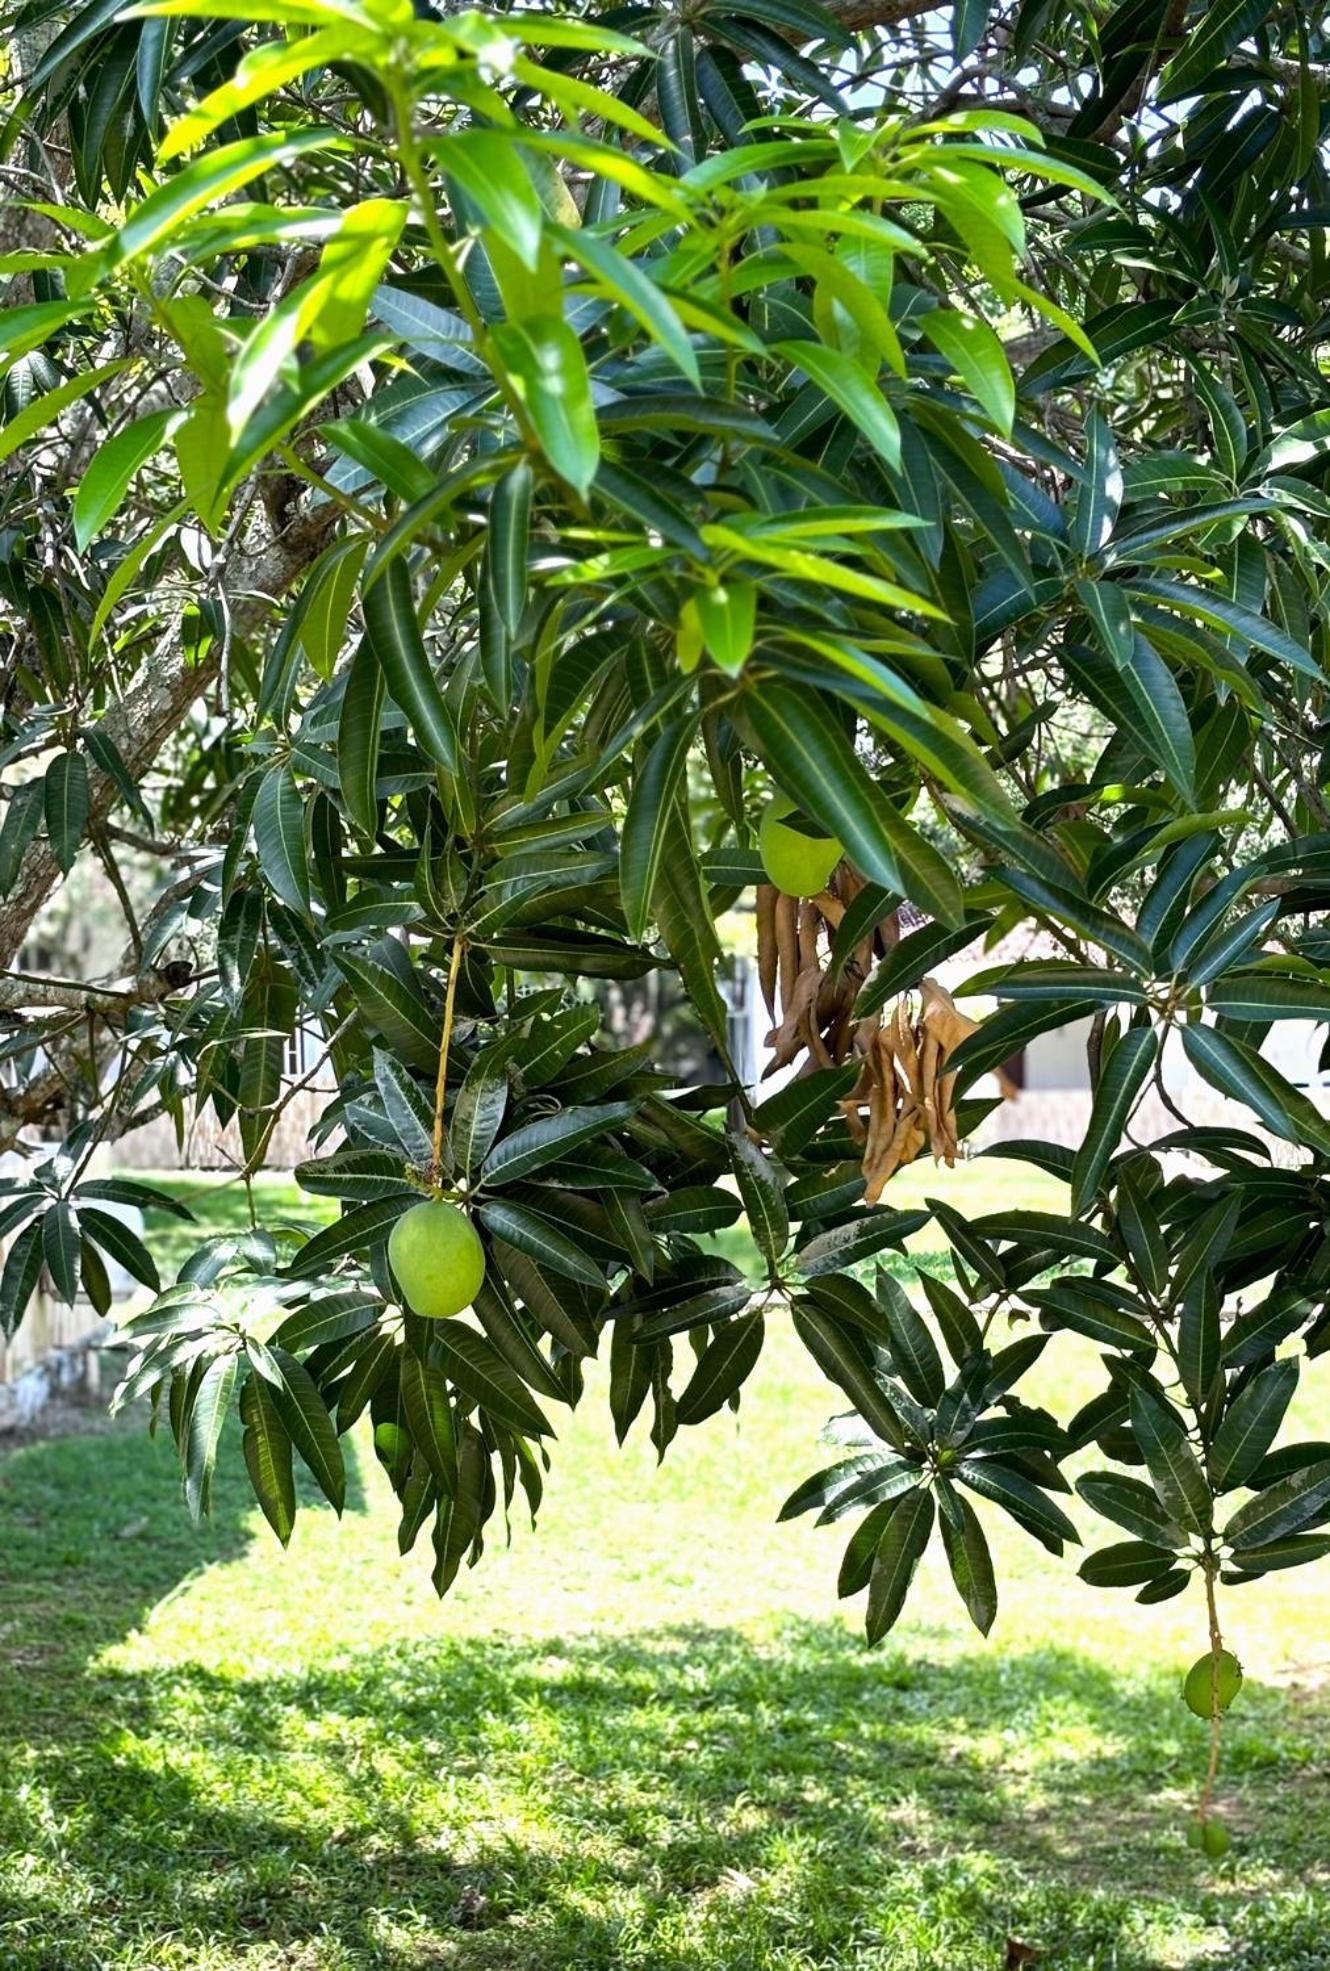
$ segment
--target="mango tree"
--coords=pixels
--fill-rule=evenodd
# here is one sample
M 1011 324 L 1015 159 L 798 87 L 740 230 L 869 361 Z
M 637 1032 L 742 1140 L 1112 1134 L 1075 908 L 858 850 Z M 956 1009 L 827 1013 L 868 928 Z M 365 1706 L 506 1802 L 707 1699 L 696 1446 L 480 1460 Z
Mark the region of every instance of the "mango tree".
M 851 1523 L 838 1585 L 884 1636 L 934 1538 L 980 1631 L 998 1606 L 984 1521 L 1002 1512 L 1055 1555 L 1079 1541 L 1064 1464 L 1106 1539 L 1080 1566 L 1091 1593 L 1196 1594 L 1206 1649 L 1185 1689 L 1213 1733 L 1195 1844 L 1226 1845 L 1210 1807 L 1222 1715 L 1242 1676 L 1222 1637 L 1219 1593 L 1330 1552 L 1330 1445 L 1276 1441 L 1303 1361 L 1330 1338 L 1330 1120 L 1261 1051 L 1278 1022 L 1330 1019 L 1330 823 L 1324 790 L 1330 399 L 1324 375 L 1326 21 L 1293 4 L 753 0 L 445 13 L 405 0 L 31 0 L 9 13 L 14 63 L 4 165 L 0 950 L 9 964 L 49 894 L 82 860 L 99 866 L 126 913 L 123 975 L 105 984 L 11 971 L 0 985 L 0 1144 L 25 1160 L 3 1184 L 0 1313 L 12 1330 L 41 1279 L 106 1306 L 109 1256 L 148 1286 L 119 1400 L 150 1395 L 176 1437 L 191 1507 L 204 1511 L 228 1414 L 272 1531 L 291 1538 L 297 1456 L 340 1510 L 344 1434 L 365 1415 L 401 1506 L 402 1550 L 428 1535 L 440 1594 L 522 1495 L 537 1510 L 558 1418 L 602 1357 L 617 1434 L 646 1427 L 658 1449 L 738 1403 L 773 1322 L 791 1321 L 840 1405 L 833 1463 L 799 1479 L 784 1511 Z M 338 1086 L 297 1176 L 341 1214 L 310 1238 L 276 1225 L 201 1245 L 174 1283 L 106 1205 L 161 1202 L 136 1181 L 91 1175 L 94 1151 L 159 1114 L 235 1119 L 252 1172 L 290 1095 L 286 1045 L 310 1031 Z M 916 1156 L 956 1159 L 997 1098 L 986 1080 L 1031 1039 L 1088 1017 L 1092 1109 L 1083 1142 L 1001 1145 L 1066 1186 L 1062 1212 L 900 1210 L 891 1181 Z M 606 1025 L 607 984 L 673 973 L 724 1068 L 721 1082 L 690 1086 Z M 730 1061 L 717 920 L 746 904 L 783 1082 L 750 1089 Z M 1021 1380 L 1067 1334 L 1099 1351 L 1101 1392 L 1074 1416 L 1026 1402 Z M 931 1218 L 952 1256 L 951 1276 L 880 1266 Z M 1200 1126 L 1179 1102 L 1175 1062 L 1227 1099 L 1232 1124 Z M 961 953 L 994 1012 L 973 1021 L 932 976 Z M 985 949 L 1023 925 L 1053 954 L 992 967 Z M 713 1234 L 744 1220 L 762 1280 L 717 1254 Z M 1153 1091 L 1176 1125 L 1153 1141 L 1139 1123 Z

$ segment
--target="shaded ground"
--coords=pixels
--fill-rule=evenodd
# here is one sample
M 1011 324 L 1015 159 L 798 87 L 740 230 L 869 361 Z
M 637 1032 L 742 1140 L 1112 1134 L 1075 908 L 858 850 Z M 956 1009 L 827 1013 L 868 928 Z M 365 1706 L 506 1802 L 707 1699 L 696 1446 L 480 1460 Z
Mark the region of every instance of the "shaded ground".
M 440 1610 L 428 1588 L 426 1554 L 396 1561 L 386 1486 L 364 1446 L 345 1522 L 308 1510 L 284 1558 L 250 1506 L 234 1442 L 224 1454 L 213 1525 L 197 1534 L 180 1506 L 171 1446 L 130 1423 L 26 1444 L 0 1455 L 0 1965 L 7 1971 L 861 1971 L 1001 1971 L 1009 1936 L 1039 1947 L 1045 1971 L 1330 1971 L 1330 1610 L 1319 1569 L 1274 1577 L 1258 1601 L 1230 1595 L 1225 1620 L 1250 1677 L 1230 1729 L 1222 1791 L 1236 1846 L 1222 1866 L 1203 1868 L 1182 1840 L 1204 1759 L 1205 1730 L 1178 1701 L 1178 1674 L 1204 1644 L 1204 1611 L 1187 1596 L 1154 1611 L 1091 1593 L 1015 1532 L 997 1534 L 1003 1606 L 992 1642 L 978 1646 L 931 1561 L 894 1646 L 868 1654 L 833 1599 L 840 1534 L 772 1524 L 781 1497 L 826 1455 L 814 1438 L 832 1395 L 779 1330 L 738 1427 L 720 1418 L 677 1446 L 659 1474 L 646 1443 L 613 1450 L 601 1390 L 563 1430 L 539 1534 L 517 1525 Z M 1081 1400 L 1074 1353 L 1049 1372 L 1061 1406 Z M 1311 1433 L 1325 1392 L 1308 1383 L 1299 1429 Z

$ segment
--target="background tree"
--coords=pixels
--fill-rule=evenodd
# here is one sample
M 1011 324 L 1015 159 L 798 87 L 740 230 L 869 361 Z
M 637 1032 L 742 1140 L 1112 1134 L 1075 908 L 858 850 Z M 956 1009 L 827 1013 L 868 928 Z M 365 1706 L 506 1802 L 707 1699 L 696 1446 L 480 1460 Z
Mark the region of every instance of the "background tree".
M 164 1109 L 237 1116 L 251 1168 L 265 1155 L 293 1028 L 316 1027 L 340 1085 L 300 1181 L 345 1211 L 306 1243 L 275 1228 L 204 1248 L 140 1317 L 122 1397 L 150 1391 L 170 1417 L 194 1509 L 205 1508 L 225 1414 L 238 1403 L 254 1490 L 281 1540 L 292 1530 L 294 1452 L 340 1506 L 343 1434 L 367 1409 L 402 1508 L 402 1547 L 430 1526 L 440 1593 L 520 1486 L 538 1504 L 552 1409 L 578 1400 L 586 1358 L 607 1350 L 619 1436 L 646 1411 L 657 1448 L 738 1398 L 770 1320 L 786 1316 L 849 1405 L 838 1463 L 800 1484 L 786 1508 L 856 1519 L 839 1582 L 885 1633 L 934 1534 L 981 1630 L 997 1606 L 980 1511 L 1004 1510 L 1055 1553 L 1075 1539 L 1062 1463 L 1093 1444 L 1109 1463 L 1078 1489 L 1119 1534 L 1081 1572 L 1154 1601 L 1200 1584 L 1211 1643 L 1188 1698 L 1214 1722 L 1197 1843 L 1223 1848 L 1208 1802 L 1232 1675 L 1216 1590 L 1330 1551 L 1328 1447 L 1274 1444 L 1303 1356 L 1325 1345 L 1330 1124 L 1259 1052 L 1273 1021 L 1330 1017 L 1323 708 L 1329 403 L 1323 374 L 1325 17 L 1283 5 L 811 5 L 811 0 L 436 16 L 399 0 L 119 0 L 11 16 L 20 65 L 7 151 L 3 586 L 5 627 L 0 949 L 10 962 L 37 910 L 79 856 L 98 857 L 128 909 L 126 974 L 113 983 L 7 977 L 0 1144 L 29 1154 L 6 1191 L 0 1310 L 12 1327 L 46 1267 L 59 1292 L 107 1301 L 104 1253 L 160 1287 L 148 1252 L 100 1207 L 144 1188 L 86 1174 L 94 1147 Z M 986 1109 L 966 1091 L 1031 1037 L 1090 1013 L 1094 1107 L 1082 1146 L 1005 1145 L 1068 1183 L 1066 1214 L 935 1215 L 954 1252 L 957 1289 L 926 1279 L 927 1314 L 868 1264 L 924 1222 L 891 1206 L 891 1173 L 924 1149 L 951 1157 Z M 679 1088 L 643 1048 L 608 1045 L 594 984 L 672 966 L 723 1057 L 715 918 L 755 884 L 764 977 L 792 1084 L 755 1105 L 741 1086 Z M 388 1259 L 393 1229 L 423 1200 L 464 1209 L 485 1258 L 469 1319 L 411 1311 Z M 1137 1140 L 1132 1116 L 1177 1054 L 1258 1124 Z M 1103 1348 L 1103 1394 L 1069 1419 L 1024 1404 L 1020 1377 L 1061 1330 Z M 968 947 L 999 1010 L 973 1032 L 928 973 Z M 698 1242 L 744 1210 L 768 1275 L 763 1294 Z M 1030 921 L 1063 955 L 983 972 L 983 943 Z M 126 851 L 158 858 L 157 896 L 142 914 L 119 867 Z

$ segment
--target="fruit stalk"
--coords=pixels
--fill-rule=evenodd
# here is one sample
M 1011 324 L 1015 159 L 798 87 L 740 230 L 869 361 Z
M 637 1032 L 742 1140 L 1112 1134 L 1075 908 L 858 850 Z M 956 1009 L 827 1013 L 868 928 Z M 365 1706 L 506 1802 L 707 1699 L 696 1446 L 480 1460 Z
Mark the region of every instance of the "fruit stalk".
M 447 1072 L 454 1016 L 456 991 L 464 942 L 460 934 L 453 941 L 446 992 L 437 1070 L 434 1107 L 431 1178 L 436 1182 L 443 1163 L 443 1135 Z
M 1222 1718 L 1220 1682 L 1223 1641 L 1219 1619 L 1215 1586 L 1217 1568 L 1213 1556 L 1207 1553 L 1204 1572 L 1211 1650 L 1211 1701 L 1209 1758 L 1197 1816 L 1203 1825 L 1210 1817 L 1213 1792 L 1219 1766 L 1222 1732 Z

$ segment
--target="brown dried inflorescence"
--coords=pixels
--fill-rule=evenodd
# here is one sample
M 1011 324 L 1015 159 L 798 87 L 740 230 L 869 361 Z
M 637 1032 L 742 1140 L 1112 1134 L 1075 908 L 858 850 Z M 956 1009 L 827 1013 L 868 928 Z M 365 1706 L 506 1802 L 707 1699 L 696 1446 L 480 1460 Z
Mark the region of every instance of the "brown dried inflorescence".
M 961 1042 L 978 1029 L 935 978 L 923 978 L 916 995 L 903 995 L 893 1006 L 856 1019 L 854 1007 L 875 960 L 890 953 L 901 935 L 898 913 L 893 910 L 872 926 L 836 967 L 831 960 L 835 938 L 846 912 L 866 885 L 842 862 L 825 891 L 810 899 L 793 898 L 763 884 L 757 894 L 759 976 L 764 999 L 774 1024 L 767 1043 L 774 1051 L 768 1073 L 804 1058 L 801 1074 L 860 1058 L 860 1078 L 841 1105 L 854 1140 L 861 1147 L 866 1203 L 877 1203 L 890 1176 L 929 1147 L 935 1159 L 953 1165 L 960 1150 L 954 1101 L 955 1076 L 946 1064 Z M 1015 1092 L 1004 1076 L 998 1075 L 1004 1095 Z

